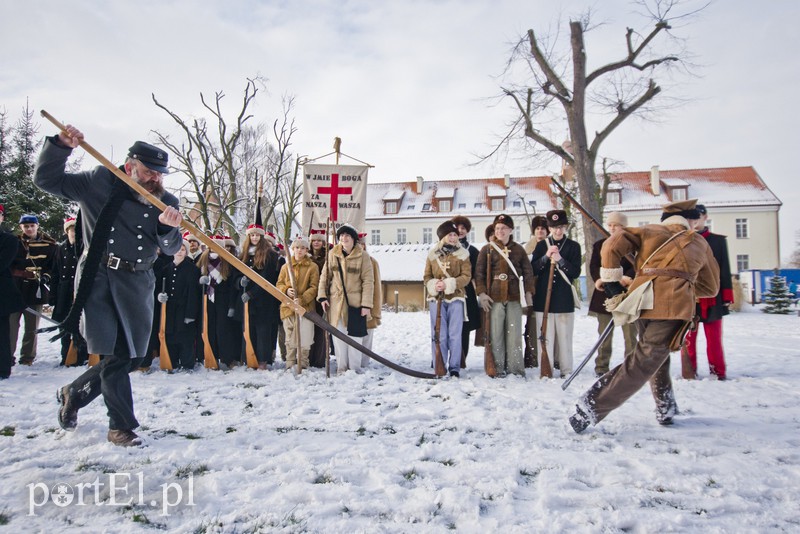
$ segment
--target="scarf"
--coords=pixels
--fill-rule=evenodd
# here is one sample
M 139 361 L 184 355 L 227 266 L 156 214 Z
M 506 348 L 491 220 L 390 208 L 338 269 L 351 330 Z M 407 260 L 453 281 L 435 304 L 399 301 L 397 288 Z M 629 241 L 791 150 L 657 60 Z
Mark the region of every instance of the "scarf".
M 222 261 L 219 257 L 217 258 L 209 258 L 208 267 L 208 274 L 210 281 L 207 294 L 210 302 L 215 302 L 215 287 L 220 284 L 223 280 L 222 274 L 220 269 Z

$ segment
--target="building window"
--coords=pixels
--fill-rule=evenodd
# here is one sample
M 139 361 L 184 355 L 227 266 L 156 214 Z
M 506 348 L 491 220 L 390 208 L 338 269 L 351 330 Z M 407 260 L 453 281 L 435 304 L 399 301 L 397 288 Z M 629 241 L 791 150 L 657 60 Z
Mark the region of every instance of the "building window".
M 430 211 L 431 209 L 431 204 L 429 203 L 424 203 L 423 206 L 422 211 Z
M 521 206 L 521 201 L 517 200 L 516 200 L 512 202 L 512 206 L 516 208 L 520 208 Z
M 466 209 L 466 203 L 459 203 L 458 206 L 459 209 Z
M 736 218 L 736 237 L 739 239 L 745 239 L 749 238 L 749 230 L 748 219 L 744 218 Z
M 474 203 L 474 208 L 478 209 L 483 207 L 483 203 L 479 202 L 475 202 L 477 203 Z
M 451 200 L 440 200 L 439 203 L 439 211 L 442 212 L 448 212 L 452 210 L 452 205 Z
M 687 199 L 687 195 L 688 193 L 687 188 L 673 188 L 670 192 L 671 200 L 674 202 L 683 201 Z
M 432 242 L 432 228 L 423 228 L 423 244 L 431 244 Z
M 415 205 L 414 204 L 410 204 L 407 206 L 407 210 L 413 210 L 415 209 Z
M 397 202 L 393 201 L 387 201 L 385 204 L 385 214 L 396 214 L 397 212 Z
M 749 269 L 749 255 L 745 254 L 738 254 L 736 258 L 737 264 L 737 271 L 740 272 Z
M 475 230 L 473 229 L 472 228 L 468 234 L 467 239 L 469 243 L 473 243 L 475 240 Z
M 518 243 L 520 242 L 520 227 L 516 226 L 512 232 L 513 240 Z
M 505 199 L 501 198 L 495 198 L 491 199 L 491 210 L 494 211 L 503 211 L 505 208 Z
M 708 218 L 707 220 L 706 218 L 705 227 L 711 232 L 713 232 L 713 223 L 712 219 Z
M 621 191 L 608 191 L 606 195 L 606 205 L 616 205 L 621 204 Z
M 405 244 L 407 239 L 407 235 L 406 230 L 405 228 L 398 228 L 397 231 L 397 243 L 400 244 Z
M 371 232 L 371 240 L 370 244 L 373 245 L 379 245 L 380 243 L 380 230 L 378 229 L 372 229 Z

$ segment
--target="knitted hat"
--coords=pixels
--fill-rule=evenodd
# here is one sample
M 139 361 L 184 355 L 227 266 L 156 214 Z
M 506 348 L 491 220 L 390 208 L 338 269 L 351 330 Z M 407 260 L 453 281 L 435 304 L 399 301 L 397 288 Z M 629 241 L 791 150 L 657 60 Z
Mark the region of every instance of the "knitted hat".
M 73 227 L 76 225 L 76 218 L 74 217 L 69 217 L 64 220 L 63 227 L 64 233 L 66 233 L 68 229 L 68 228 Z
M 548 228 L 546 216 L 537 215 L 532 218 L 531 223 L 531 231 L 535 231 L 537 227 Z
M 569 224 L 565 210 L 552 210 L 547 212 L 546 216 L 548 227 L 554 227 L 561 226 Z
M 607 217 L 607 224 L 617 224 L 623 226 L 628 226 L 628 221 L 627 217 L 624 213 L 618 212 L 610 212 Z
M 442 223 L 436 230 L 437 236 L 440 240 L 451 233 L 458 233 L 457 223 L 453 220 Z
M 695 199 L 690 199 L 664 205 L 662 209 L 661 222 L 672 216 L 680 216 L 692 220 L 698 219 L 700 214 L 696 208 L 697 200 Z
M 358 231 L 351 225 L 346 223 L 338 228 L 336 234 L 337 241 L 342 233 L 346 233 L 351 236 L 354 241 L 358 241 Z
M 509 215 L 505 214 L 500 214 L 495 217 L 493 224 L 499 223 L 503 224 L 511 229 L 514 229 L 514 221 Z
M 467 232 L 471 232 L 472 225 L 470 219 L 464 216 L 458 215 L 452 218 L 452 222 L 457 226 L 462 225 L 466 228 Z
M 39 224 L 39 221 L 37 216 L 32 214 L 24 214 L 20 217 L 19 224 Z
M 257 233 L 263 236 L 265 235 L 265 232 L 264 227 L 258 224 L 252 224 L 247 227 L 246 232 L 247 235 L 250 235 L 254 233 Z
M 320 241 L 325 242 L 326 238 L 325 237 L 325 230 L 316 230 L 312 229 L 310 232 L 309 240 L 312 241 Z
M 291 246 L 293 248 L 297 248 L 302 247 L 307 249 L 311 248 L 309 242 L 305 237 L 301 236 L 297 236 L 294 240 Z

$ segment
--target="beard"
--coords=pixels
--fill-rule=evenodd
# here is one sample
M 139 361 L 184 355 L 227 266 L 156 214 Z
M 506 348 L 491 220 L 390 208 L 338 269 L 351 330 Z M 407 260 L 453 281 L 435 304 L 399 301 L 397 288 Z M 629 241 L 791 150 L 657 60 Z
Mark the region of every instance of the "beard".
M 161 199 L 165 192 L 163 186 L 160 182 L 152 181 L 143 182 L 138 173 L 138 170 L 135 166 L 130 176 L 136 181 L 135 182 L 156 198 Z M 150 202 L 142 195 L 136 191 L 132 191 L 135 199 L 143 205 L 150 205 Z

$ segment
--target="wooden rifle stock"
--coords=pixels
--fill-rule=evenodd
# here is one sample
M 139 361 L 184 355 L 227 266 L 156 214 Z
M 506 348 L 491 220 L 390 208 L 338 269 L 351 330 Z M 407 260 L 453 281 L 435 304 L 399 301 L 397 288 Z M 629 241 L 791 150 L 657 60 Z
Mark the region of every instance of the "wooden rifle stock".
M 550 302 L 551 302 L 552 290 L 555 267 L 555 262 L 551 259 L 549 271 L 549 276 L 544 308 L 539 340 L 540 340 L 540 352 L 541 356 L 540 369 L 540 378 L 552 378 L 553 374 L 548 352 L 546 335 Z
M 162 302 L 160 310 L 160 324 L 158 337 L 159 339 L 159 366 L 161 370 L 173 371 L 173 368 L 166 341 L 166 314 L 167 302 Z M 166 285 L 166 276 L 162 281 L 162 293 L 165 293 Z
M 217 362 L 210 344 L 208 332 L 208 296 L 206 293 L 203 297 L 203 328 L 201 336 L 204 346 L 204 367 L 210 369 L 219 369 Z
M 446 375 L 446 368 L 444 362 L 440 344 L 441 318 L 441 310 L 443 297 L 441 291 L 437 296 L 435 328 L 434 329 L 435 359 L 435 375 L 439 377 Z
M 485 371 L 488 376 L 493 378 L 497 376 L 496 367 L 492 348 L 491 337 L 491 327 L 490 322 L 491 316 L 491 312 L 484 312 L 484 345 L 485 349 L 484 360 L 484 365 Z M 491 253 L 491 246 L 487 251 L 486 259 L 487 263 L 486 270 L 486 282 L 485 289 L 489 294 L 491 286 L 491 268 L 492 264 Z

